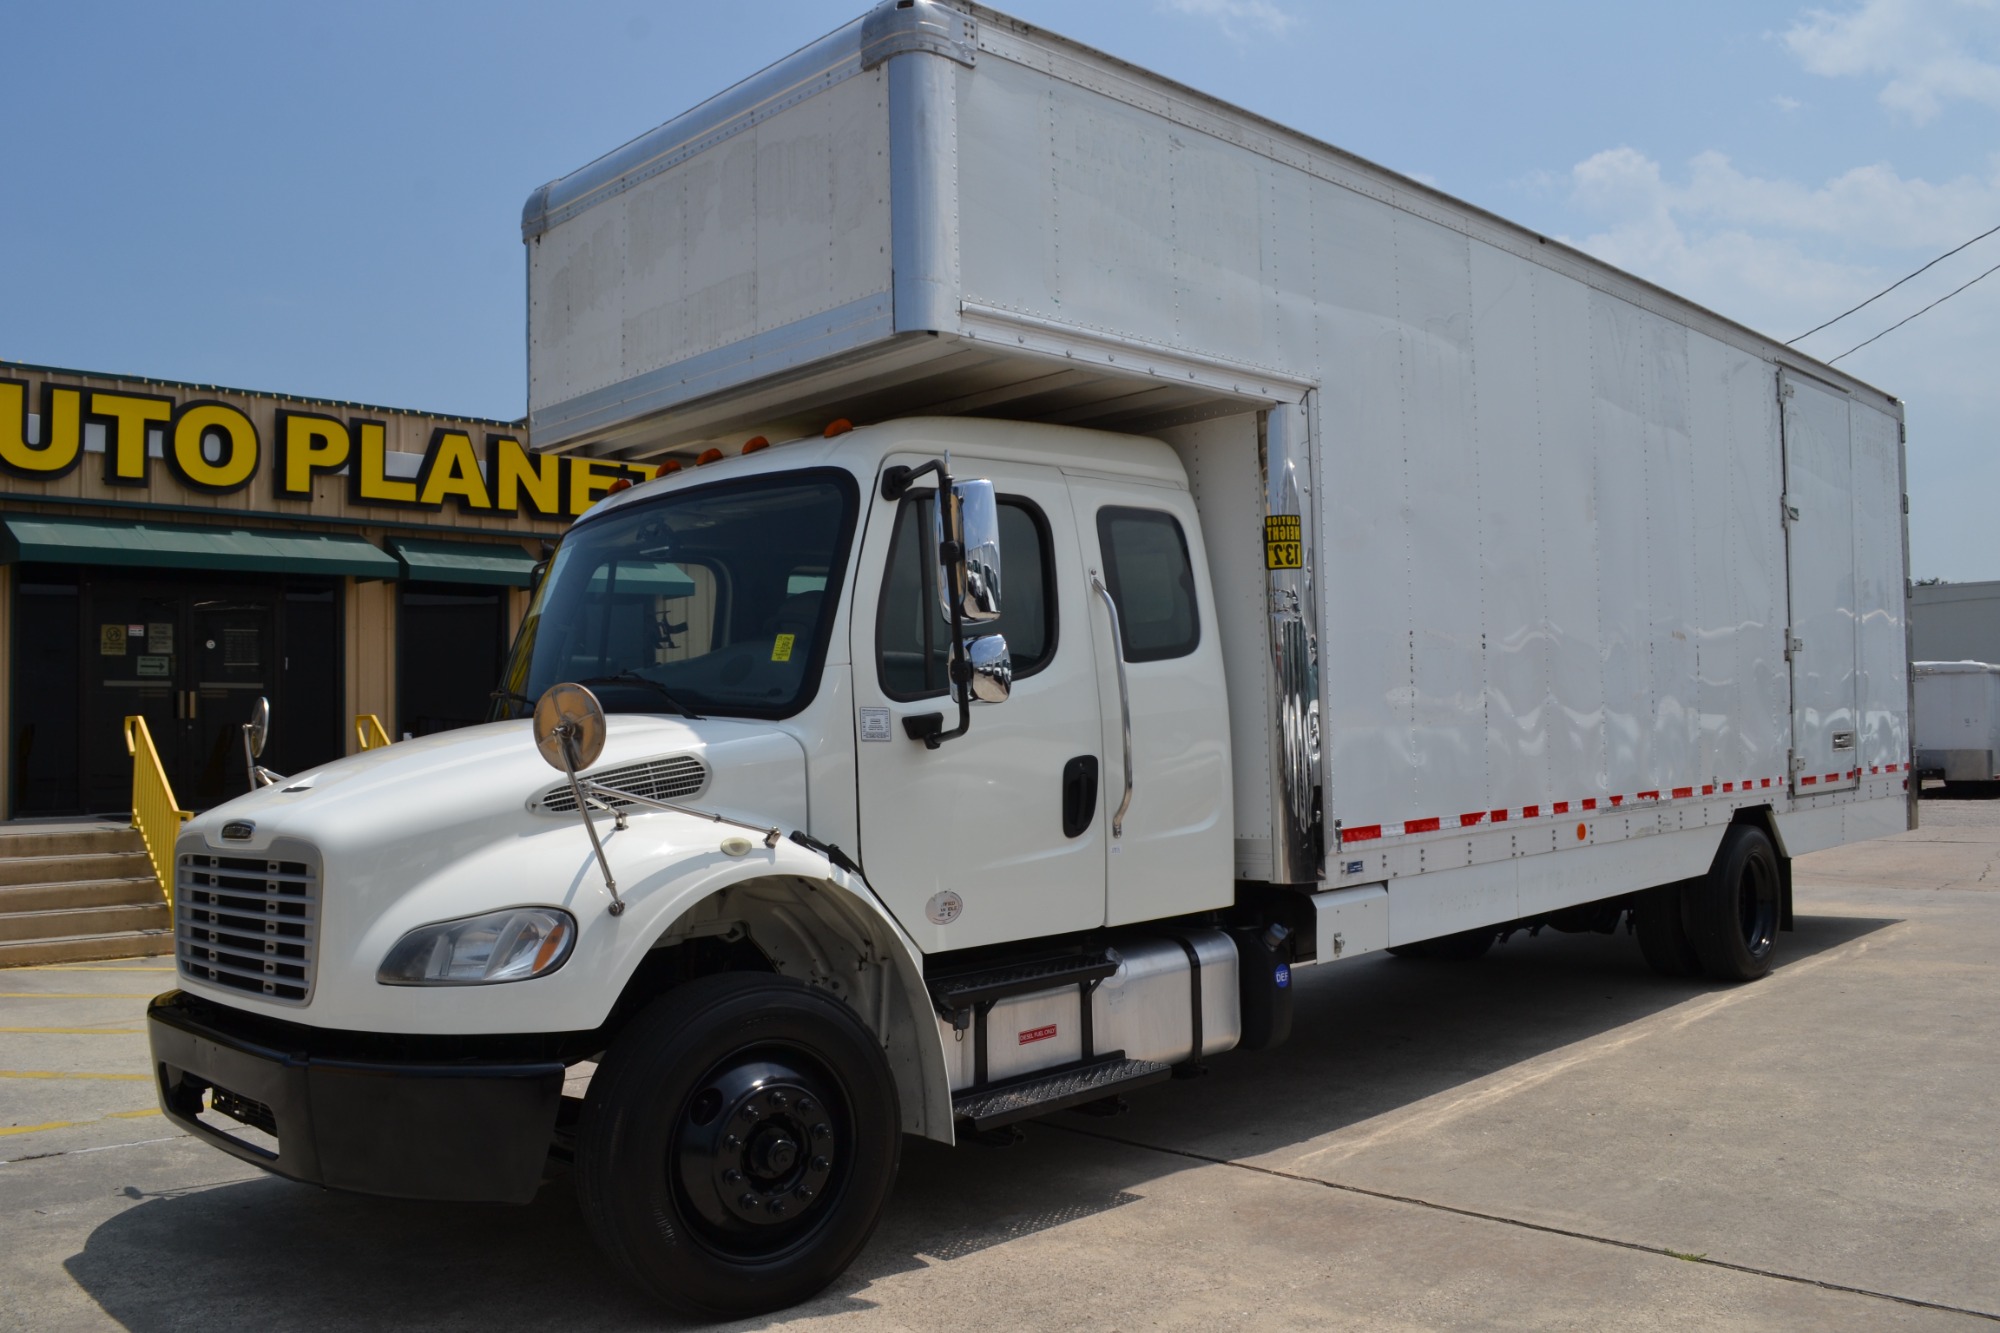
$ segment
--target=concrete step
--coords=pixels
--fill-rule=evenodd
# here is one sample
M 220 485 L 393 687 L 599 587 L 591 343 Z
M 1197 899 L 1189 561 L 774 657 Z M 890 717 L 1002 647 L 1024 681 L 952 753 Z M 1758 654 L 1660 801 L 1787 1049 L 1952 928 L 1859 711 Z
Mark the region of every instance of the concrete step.
M 144 851 L 143 841 L 137 830 L 113 825 L 87 825 L 74 828 L 38 828 L 31 831 L 10 832 L 0 824 L 0 857 L 5 859 L 59 855 L 69 856 L 116 852 Z
M 107 852 L 54 854 L 25 857 L 0 857 L 0 886 L 139 877 L 152 875 L 151 863 L 144 850 Z
M 151 905 L 125 905 L 78 907 L 0 913 L 0 942 L 41 940 L 171 928 L 171 918 L 166 904 L 162 901 Z
M 172 933 L 163 929 L 95 935 L 84 935 L 22 941 L 0 941 L 0 968 L 44 964 L 158 956 L 172 954 L 174 945 Z M 157 979 L 166 984 L 171 978 L 162 976 Z
M 160 887 L 152 875 L 34 884 L 0 886 L 0 914 L 70 908 L 156 904 L 164 901 Z

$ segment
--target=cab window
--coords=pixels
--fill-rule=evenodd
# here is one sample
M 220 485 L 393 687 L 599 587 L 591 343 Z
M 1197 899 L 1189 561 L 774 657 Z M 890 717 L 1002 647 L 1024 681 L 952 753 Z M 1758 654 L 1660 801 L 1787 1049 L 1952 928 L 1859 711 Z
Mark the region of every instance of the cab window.
M 912 494 L 899 507 L 877 620 L 877 661 L 881 688 L 891 699 L 914 700 L 947 692 L 950 626 L 938 602 L 932 494 Z M 966 627 L 973 633 L 1002 633 L 1006 638 L 1017 681 L 1041 669 L 1052 658 L 1057 636 L 1049 534 L 1045 515 L 1027 499 L 1004 495 L 997 497 L 1002 549 L 1002 616 L 992 624 Z

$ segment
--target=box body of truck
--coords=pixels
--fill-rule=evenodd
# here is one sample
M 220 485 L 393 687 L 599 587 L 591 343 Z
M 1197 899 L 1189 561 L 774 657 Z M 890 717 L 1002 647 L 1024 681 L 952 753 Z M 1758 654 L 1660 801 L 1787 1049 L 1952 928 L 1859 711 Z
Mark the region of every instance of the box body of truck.
M 802 1300 L 857 1254 L 887 1197 L 902 1132 L 951 1141 L 1188 1073 L 1219 1052 L 1279 1044 L 1292 1024 L 1292 970 L 1383 951 L 1471 958 L 1520 925 L 1610 931 L 1629 916 L 1655 968 L 1740 981 L 1763 975 L 1790 910 L 1788 856 L 1911 825 L 1901 405 L 1878 390 L 1553 241 L 1132 66 L 976 6 L 895 0 L 528 199 L 530 443 L 658 466 L 659 477 L 596 503 L 569 531 L 537 588 L 488 726 L 387 747 L 265 789 L 190 821 L 176 851 L 180 990 L 156 1001 L 149 1026 L 167 1114 L 220 1148 L 294 1178 L 385 1195 L 515 1201 L 534 1195 L 547 1154 L 574 1162 L 584 1216 L 630 1276 L 679 1309 L 733 1315 Z M 595 1060 L 586 1098 L 563 1096 L 565 1071 Z
M 1882 393 L 1593 259 L 1300 135 L 989 11 L 927 4 L 885 8 L 531 198 L 523 223 L 530 259 L 531 434 L 537 446 L 649 458 L 818 429 L 828 419 L 952 413 L 1152 434 L 1177 450 L 1200 508 L 1228 677 L 1236 879 L 1389 888 L 1388 909 L 1346 942 L 1402 943 L 1605 890 L 1699 874 L 1735 810 L 1767 806 L 1792 854 L 1907 825 L 1908 702 L 1900 404 Z
M 2000 782 L 2000 665 L 1962 660 L 1958 662 L 1915 662 L 1912 669 L 1914 688 L 1914 768 L 1919 778 L 1933 778 L 1974 791 Z

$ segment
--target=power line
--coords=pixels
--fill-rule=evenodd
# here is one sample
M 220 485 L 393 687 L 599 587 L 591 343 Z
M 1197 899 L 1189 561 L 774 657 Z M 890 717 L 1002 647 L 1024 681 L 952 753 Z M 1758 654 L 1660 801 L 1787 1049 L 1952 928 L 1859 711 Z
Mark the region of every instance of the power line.
M 1791 346 L 1857 312 L 1939 263 L 1983 239 L 2000 231 L 2000 226 L 1996 226 L 1935 258 L 1911 273 L 1866 299 L 1858 305 L 1788 341 L 1786 345 Z
M 1827 362 L 1830 365 L 1877 340 L 1982 280 L 1995 272 L 2000 272 L 2000 265 L 1996 265 L 1893 325 Z

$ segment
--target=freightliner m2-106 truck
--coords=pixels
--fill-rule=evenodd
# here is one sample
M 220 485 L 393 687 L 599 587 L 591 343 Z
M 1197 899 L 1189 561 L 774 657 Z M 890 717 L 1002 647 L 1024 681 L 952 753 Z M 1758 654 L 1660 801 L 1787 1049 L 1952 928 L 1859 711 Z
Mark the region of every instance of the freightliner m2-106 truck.
M 667 1304 L 711 1315 L 778 1307 L 820 1290 L 860 1251 L 888 1197 L 904 1133 L 949 1142 L 1124 1094 L 1227 1050 L 1284 1040 L 1296 971 L 1382 950 L 1469 958 L 1516 925 L 1607 931 L 1628 919 L 1655 967 L 1737 983 L 1763 974 L 1791 914 L 1790 857 L 1910 826 L 1901 408 L 1882 392 L 1540 235 L 1114 59 L 975 6 L 895 0 L 530 197 L 525 216 L 532 444 L 662 465 L 660 478 L 606 498 L 573 525 L 537 586 L 490 724 L 373 750 L 269 786 L 189 822 L 177 847 L 178 988 L 151 1007 L 152 1046 L 166 1112 L 214 1145 L 294 1179 L 389 1196 L 523 1202 L 566 1159 L 591 1227 L 620 1266 Z M 595 1060 L 586 1096 L 564 1097 L 565 1071 Z

